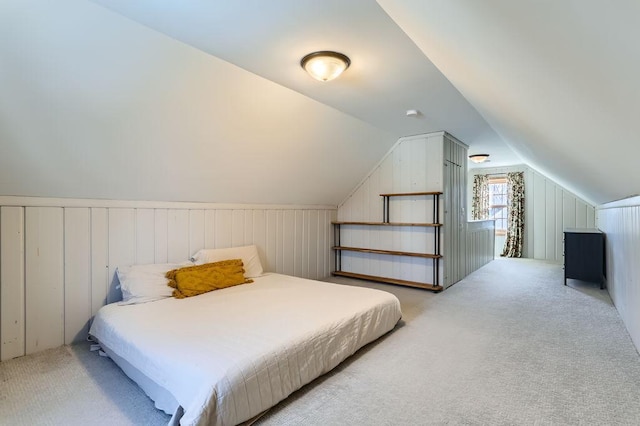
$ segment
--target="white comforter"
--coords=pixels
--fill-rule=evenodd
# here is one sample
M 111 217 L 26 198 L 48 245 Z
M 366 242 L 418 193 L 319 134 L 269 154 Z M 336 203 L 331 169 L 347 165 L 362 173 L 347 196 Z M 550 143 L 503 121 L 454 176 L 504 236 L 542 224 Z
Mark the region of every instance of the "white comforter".
M 394 295 L 377 290 L 306 280 L 278 274 L 267 274 L 251 284 L 237 286 L 181 300 L 171 298 L 142 304 L 121 306 L 114 304 L 103 307 L 95 317 L 90 333 L 109 349 L 173 395 L 184 411 L 180 425 L 233 425 L 247 420 L 278 403 L 294 391 L 330 370 L 361 347 L 390 331 L 401 317 L 400 304 Z

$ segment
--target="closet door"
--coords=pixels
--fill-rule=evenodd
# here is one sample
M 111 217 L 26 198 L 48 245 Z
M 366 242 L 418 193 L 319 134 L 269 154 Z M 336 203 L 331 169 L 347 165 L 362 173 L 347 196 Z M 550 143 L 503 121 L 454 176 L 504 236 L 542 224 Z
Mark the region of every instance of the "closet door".
M 466 258 L 464 226 L 466 218 L 464 216 L 464 202 L 463 187 L 461 186 L 463 167 L 445 160 L 445 189 L 444 193 L 445 203 L 444 242 L 444 271 L 445 275 L 444 282 L 445 287 L 449 286 L 464 278 Z
M 452 143 L 454 148 L 453 153 L 454 163 L 456 164 L 455 171 L 455 185 L 456 191 L 455 195 L 456 201 L 456 207 L 455 211 L 457 216 L 456 243 L 456 254 L 459 260 L 457 264 L 455 283 L 466 276 L 466 260 L 467 252 L 466 247 L 467 243 L 466 226 L 467 217 L 466 212 L 467 192 L 467 174 L 466 170 L 467 158 L 467 149 L 463 146 L 456 143 Z
M 445 288 L 464 278 L 466 271 L 466 235 L 465 231 L 466 215 L 466 148 L 447 138 L 444 142 L 444 209 L 443 246 L 443 257 L 444 275 L 443 284 Z
M 444 160 L 444 188 L 443 192 L 444 216 L 443 225 L 441 233 L 442 241 L 442 248 L 443 262 L 442 260 L 443 276 L 442 284 L 445 289 L 454 283 L 453 278 L 453 272 L 456 268 L 457 258 L 454 254 L 453 245 L 454 247 L 453 231 L 455 224 L 455 218 L 457 215 L 453 214 L 452 180 L 453 171 L 455 167 L 449 160 Z

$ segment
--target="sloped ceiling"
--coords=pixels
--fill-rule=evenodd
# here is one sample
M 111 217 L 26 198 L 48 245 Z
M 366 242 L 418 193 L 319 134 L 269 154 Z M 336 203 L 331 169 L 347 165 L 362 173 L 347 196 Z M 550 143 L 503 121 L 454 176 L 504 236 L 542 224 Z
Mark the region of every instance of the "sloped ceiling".
M 601 203 L 640 193 L 639 143 L 640 127 L 640 3 L 636 0 L 620 0 L 610 3 L 597 1 L 513 0 L 473 0 L 435 1 L 413 0 L 377 0 L 385 10 L 510 146 L 530 165 L 592 202 Z
M 100 2 L 106 7 L 84 0 L 8 0 L 0 3 L 0 121 L 0 195 L 294 204 L 338 204 L 401 136 L 445 129 L 476 149 L 489 150 L 494 161 L 509 163 L 514 155 L 485 121 L 373 0 L 333 1 L 288 0 L 266 3 L 257 1 L 174 2 L 162 1 Z M 314 49 L 341 49 L 351 56 L 354 64 L 341 79 L 325 85 L 309 78 L 299 66 L 300 57 Z M 145 20 L 151 17 L 161 22 L 170 16 L 162 32 Z M 406 109 L 417 108 L 423 113 L 417 118 L 405 117 Z M 115 8 L 129 6 L 128 17 Z
M 29 0 L 6 0 L 0 6 L 0 195 L 11 195 L 228 202 L 338 204 L 399 137 L 444 129 L 470 145 L 470 152 L 488 151 L 492 167 L 525 162 L 594 204 L 640 193 L 636 165 L 640 86 L 636 76 L 640 74 L 640 4 L 630 0 L 619 0 L 614 7 L 589 1 L 372 0 L 276 0 L 161 1 L 153 0 Z M 311 79 L 299 68 L 299 58 L 313 50 L 335 49 L 350 55 L 353 66 L 337 81 L 322 84 Z M 422 111 L 418 119 L 404 116 L 407 108 Z
M 474 152 L 491 152 L 492 166 L 511 164 L 519 159 L 480 115 L 374 0 L 277 0 L 266 3 L 262 0 L 238 0 L 159 2 L 155 0 L 93 0 L 94 2 L 169 36 L 360 119 L 398 137 L 443 130 L 447 131 L 471 146 Z M 310 78 L 300 67 L 300 59 L 307 54 L 319 50 L 337 50 L 350 56 L 353 65 L 339 79 L 329 83 L 321 83 Z M 417 109 L 421 114 L 416 118 L 406 117 L 407 109 Z
M 0 195 L 176 201 L 189 201 L 285 204 L 337 204 L 396 140 L 397 136 L 143 26 L 85 0 L 37 1 L 15 1 L 0 2 Z

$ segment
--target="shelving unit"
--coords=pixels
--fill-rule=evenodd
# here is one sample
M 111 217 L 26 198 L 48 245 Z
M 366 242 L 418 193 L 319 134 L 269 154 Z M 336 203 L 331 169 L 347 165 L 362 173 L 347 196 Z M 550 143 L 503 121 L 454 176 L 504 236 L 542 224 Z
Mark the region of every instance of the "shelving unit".
M 431 290 L 437 292 L 442 291 L 443 287 L 439 285 L 439 261 L 442 257 L 440 253 L 440 229 L 442 225 L 439 221 L 439 199 L 443 192 L 415 192 L 411 193 L 396 193 L 380 194 L 383 198 L 383 222 L 336 221 L 332 223 L 334 227 L 334 246 L 336 270 L 331 273 L 334 275 L 367 280 Z M 434 253 L 421 253 L 358 247 L 347 247 L 340 244 L 341 229 L 342 225 L 351 225 L 381 227 L 389 226 L 402 227 L 434 227 Z M 342 271 L 342 251 L 361 252 L 397 256 L 404 256 L 431 259 L 433 263 L 433 272 L 432 283 L 403 280 L 392 278 L 361 274 L 352 272 Z M 420 223 L 390 222 L 390 197 L 405 197 L 407 196 L 432 196 L 434 201 L 432 216 L 434 223 Z

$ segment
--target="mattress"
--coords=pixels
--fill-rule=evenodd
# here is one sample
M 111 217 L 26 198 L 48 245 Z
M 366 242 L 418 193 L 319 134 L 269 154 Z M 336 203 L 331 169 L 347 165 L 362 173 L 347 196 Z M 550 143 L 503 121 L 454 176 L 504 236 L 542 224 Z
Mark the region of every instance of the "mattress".
M 253 283 L 228 288 L 185 299 L 168 298 L 153 302 L 134 305 L 111 304 L 99 309 L 89 333 L 112 354 L 172 396 L 178 402 L 172 421 L 184 425 L 234 425 L 247 420 L 273 406 L 299 388 L 332 369 L 361 347 L 392 330 L 401 316 L 400 303 L 393 294 L 377 290 L 315 281 L 277 274 L 265 274 Z

